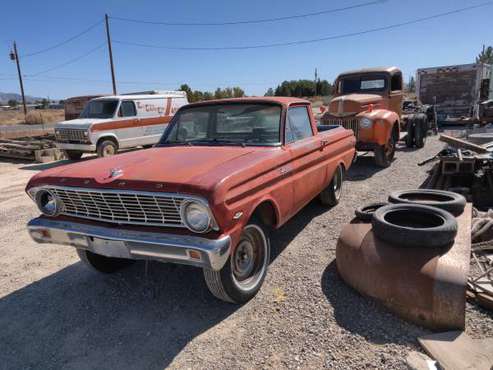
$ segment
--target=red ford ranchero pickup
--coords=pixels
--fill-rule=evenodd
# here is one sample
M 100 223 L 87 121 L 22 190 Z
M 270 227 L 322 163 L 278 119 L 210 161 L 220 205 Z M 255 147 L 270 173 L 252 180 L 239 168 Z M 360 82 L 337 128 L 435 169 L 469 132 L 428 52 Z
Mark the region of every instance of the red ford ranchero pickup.
M 181 107 L 154 148 L 52 168 L 35 175 L 28 183 L 26 190 L 43 215 L 28 222 L 29 233 L 36 242 L 70 245 L 74 247 L 82 261 L 98 271 L 108 273 L 116 271 L 139 259 L 188 264 L 203 268 L 206 283 L 212 294 L 222 300 L 235 303 L 246 302 L 258 292 L 265 278 L 270 260 L 270 246 L 269 231 L 281 226 L 317 196 L 323 205 L 331 207 L 337 204 L 340 198 L 345 171 L 350 167 L 355 155 L 355 138 L 352 132 L 339 126 L 316 126 L 309 101 L 293 98 L 272 97 L 258 98 L 253 97 L 200 102 Z

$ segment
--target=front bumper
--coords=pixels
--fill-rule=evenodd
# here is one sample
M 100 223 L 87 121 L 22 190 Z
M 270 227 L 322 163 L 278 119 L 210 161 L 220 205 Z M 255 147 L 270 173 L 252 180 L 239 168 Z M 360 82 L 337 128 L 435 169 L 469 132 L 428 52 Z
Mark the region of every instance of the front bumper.
M 92 144 L 82 144 L 72 143 L 56 142 L 56 147 L 60 149 L 69 150 L 75 150 L 85 152 L 92 152 L 96 151 L 96 145 Z
M 27 226 L 30 235 L 37 243 L 46 243 L 68 245 L 108 257 L 155 260 L 184 264 L 207 268 L 218 271 L 223 267 L 229 257 L 231 246 L 231 239 L 229 235 L 213 240 L 195 236 L 168 234 L 142 231 L 124 230 L 67 221 L 52 220 L 42 217 L 31 219 Z

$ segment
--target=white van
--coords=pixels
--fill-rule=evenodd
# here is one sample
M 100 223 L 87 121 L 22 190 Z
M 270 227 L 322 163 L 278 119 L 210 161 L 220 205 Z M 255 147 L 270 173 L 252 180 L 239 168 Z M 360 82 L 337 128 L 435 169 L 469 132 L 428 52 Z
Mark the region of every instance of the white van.
M 89 101 L 80 115 L 77 119 L 61 122 L 55 125 L 56 142 L 57 147 L 64 150 L 70 159 L 80 159 L 83 153 L 97 152 L 99 158 L 116 154 L 119 149 L 132 148 L 140 146 L 147 147 L 157 143 L 175 112 L 182 106 L 188 103 L 186 93 L 182 91 L 160 91 L 150 94 L 135 94 L 99 97 Z

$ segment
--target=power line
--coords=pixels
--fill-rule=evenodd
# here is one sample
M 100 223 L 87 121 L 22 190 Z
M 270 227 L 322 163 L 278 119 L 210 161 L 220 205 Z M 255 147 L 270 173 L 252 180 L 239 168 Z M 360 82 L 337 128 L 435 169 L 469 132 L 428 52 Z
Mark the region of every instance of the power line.
M 61 42 L 47 48 L 39 50 L 35 52 L 25 54 L 20 57 L 24 58 L 29 57 L 44 53 L 60 47 L 78 38 L 87 33 L 99 25 L 104 21 L 101 20 L 93 24 L 84 30 L 73 36 Z
M 104 47 L 106 43 L 103 43 L 83 54 L 69 60 L 65 62 L 52 67 L 42 71 L 32 74 L 27 75 L 27 77 L 35 77 L 42 74 L 64 67 L 70 64 L 72 64 L 86 57 L 96 51 Z
M 112 42 L 125 45 L 149 48 L 185 51 L 207 51 L 230 50 L 239 50 L 258 49 L 291 46 L 315 43 L 332 40 L 353 37 L 393 29 L 434 19 L 440 18 L 459 13 L 488 6 L 493 5 L 493 1 L 488 1 L 477 5 L 470 6 L 432 15 L 430 16 L 419 18 L 405 22 L 354 32 L 336 35 L 322 37 L 320 38 L 268 44 L 262 44 L 243 46 L 206 47 L 187 47 L 169 46 L 149 44 L 115 40 Z
M 152 21 L 142 20 L 120 17 L 110 17 L 111 19 L 129 22 L 146 24 L 172 26 L 225 26 L 247 24 L 252 24 L 269 23 L 304 18 L 340 12 L 375 5 L 387 2 L 389 0 L 375 0 L 359 4 L 343 7 L 308 13 L 299 14 L 288 16 L 269 18 L 233 21 L 213 22 L 180 22 L 158 21 Z

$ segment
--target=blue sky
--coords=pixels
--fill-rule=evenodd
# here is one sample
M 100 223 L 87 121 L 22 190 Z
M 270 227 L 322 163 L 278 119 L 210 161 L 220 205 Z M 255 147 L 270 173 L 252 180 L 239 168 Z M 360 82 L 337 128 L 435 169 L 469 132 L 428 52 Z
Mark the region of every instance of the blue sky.
M 406 80 L 419 67 L 465 63 L 472 62 L 484 43 L 493 43 L 491 24 L 493 5 L 399 28 L 353 37 L 296 46 L 246 50 L 184 51 L 144 48 L 114 43 L 114 55 L 119 92 L 153 89 L 173 89 L 185 82 L 195 89 L 213 90 L 217 87 L 239 85 L 250 95 L 263 95 L 267 89 L 287 79 L 312 78 L 316 67 L 320 77 L 332 81 L 340 71 L 368 66 L 397 65 L 405 72 Z M 3 2 L 0 24 L 0 92 L 19 92 L 15 64 L 7 58 L 11 42 L 16 39 L 21 56 L 52 46 L 80 32 L 103 18 L 105 12 L 111 16 L 155 21 L 216 22 L 277 17 L 313 12 L 364 3 L 369 0 L 314 0 L 307 2 L 288 0 L 257 0 L 241 1 L 213 0 L 150 1 L 110 0 L 63 1 L 59 0 L 43 1 L 22 1 L 22 12 L 18 2 Z M 388 0 L 383 3 L 336 13 L 272 23 L 225 26 L 168 26 L 132 23 L 110 19 L 111 34 L 114 40 L 167 46 L 214 47 L 275 43 L 303 40 L 372 29 L 485 2 L 486 0 Z M 57 99 L 77 95 L 112 92 L 107 52 L 104 46 L 76 62 L 35 77 L 28 77 L 82 55 L 105 42 L 104 28 L 101 23 L 89 32 L 63 46 L 42 54 L 21 58 L 26 94 Z

